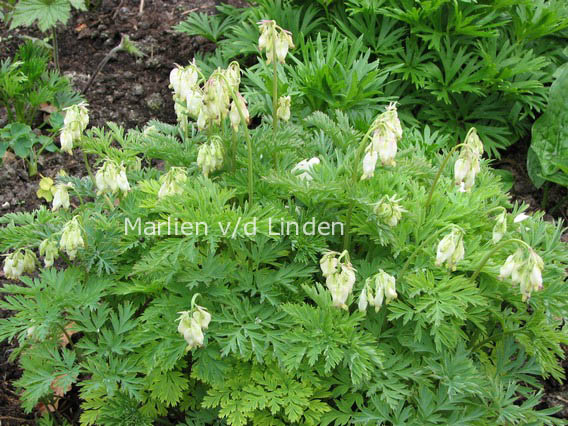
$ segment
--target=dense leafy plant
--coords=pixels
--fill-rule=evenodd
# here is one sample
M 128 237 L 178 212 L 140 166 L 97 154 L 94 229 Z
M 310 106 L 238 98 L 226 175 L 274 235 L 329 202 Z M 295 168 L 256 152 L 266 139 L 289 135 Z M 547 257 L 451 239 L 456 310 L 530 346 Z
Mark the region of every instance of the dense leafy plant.
M 40 31 L 44 32 L 51 31 L 53 47 L 53 55 L 55 63 L 57 69 L 59 69 L 58 45 L 56 27 L 59 23 L 66 24 L 70 17 L 72 8 L 85 11 L 87 8 L 88 1 L 82 0 L 19 0 L 7 3 L 2 1 L 2 6 L 6 6 L 7 12 L 2 18 L 4 21 L 9 22 L 11 29 L 21 26 L 31 26 L 36 24 Z
M 568 19 L 568 9 L 563 1 L 450 1 L 396 0 L 370 1 L 366 0 L 303 2 L 275 0 L 260 0 L 255 8 L 238 9 L 223 5 L 216 16 L 191 15 L 176 29 L 189 34 L 200 34 L 216 42 L 219 49 L 206 61 L 217 65 L 256 53 L 256 32 L 254 22 L 271 15 L 282 27 L 290 28 L 295 35 L 295 43 L 301 47 L 294 56 L 299 60 L 289 63 L 288 91 L 303 94 L 297 99 L 296 108 L 328 112 L 340 107 L 350 116 L 362 110 L 375 111 L 387 98 L 399 100 L 402 118 L 410 125 L 425 123 L 451 137 L 454 144 L 458 135 L 461 140 L 471 126 L 475 126 L 483 138 L 489 155 L 498 155 L 498 151 L 526 136 L 536 116 L 547 103 L 548 85 L 558 64 L 565 62 Z M 252 67 L 248 76 L 255 82 L 260 78 L 251 74 L 264 69 Z M 342 105 L 337 101 L 342 98 L 348 101 Z
M 539 187 L 546 181 L 551 181 L 568 187 L 568 104 L 566 98 L 568 87 L 568 67 L 563 67 L 559 72 L 557 79 L 550 88 L 550 101 L 544 113 L 535 123 L 532 130 L 532 140 L 529 152 L 528 163 L 528 170 L 533 181 Z
M 37 158 L 44 150 L 55 151 L 54 136 L 61 128 L 64 120 L 62 110 L 80 102 L 82 98 L 73 89 L 67 78 L 63 77 L 56 71 L 48 70 L 49 53 L 43 46 L 32 42 L 27 42 L 21 46 L 13 59 L 7 58 L 0 63 L 0 108 L 4 109 L 9 123 L 0 130 L 0 158 L 8 148 L 28 163 L 30 176 L 37 172 Z M 49 119 L 38 121 L 42 109 L 49 113 Z M 45 130 L 47 134 L 40 134 L 33 130 Z
M 234 63 L 207 76 L 193 64 L 173 69 L 170 78 L 180 124 L 174 126 L 152 121 L 143 130 L 92 129 L 74 141 L 87 153 L 97 157 L 97 172 L 85 178 L 59 177 L 52 211 L 43 208 L 30 213 L 7 214 L 0 219 L 0 251 L 8 253 L 4 266 L 5 276 L 22 282 L 4 286 L 1 307 L 15 314 L 0 321 L 0 339 L 18 339 L 19 345 L 11 357 L 19 359 L 24 374 L 16 383 L 22 390 L 23 407 L 30 412 L 39 402 L 56 410 L 57 402 L 75 386 L 80 392 L 83 424 L 149 424 L 184 418 L 184 424 L 435 424 L 562 424 L 551 409 L 539 411 L 539 375 L 563 379 L 561 344 L 568 343 L 562 320 L 566 315 L 565 281 L 568 252 L 561 241 L 562 225 L 543 222 L 541 213 L 530 217 L 510 203 L 498 179 L 480 158 L 484 146 L 473 128 L 449 154 L 426 159 L 431 134 L 404 131 L 394 105 L 389 105 L 361 134 L 343 111 L 298 117 L 290 114 L 291 99 L 273 91 L 273 116 L 257 117 L 259 125 L 250 130 L 247 103 L 239 92 L 240 68 Z M 290 35 L 273 21 L 262 21 L 260 47 L 270 65 L 284 62 L 292 43 Z M 37 277 L 22 276 L 36 268 L 37 247 L 45 263 Z M 78 198 L 73 210 L 68 198 Z

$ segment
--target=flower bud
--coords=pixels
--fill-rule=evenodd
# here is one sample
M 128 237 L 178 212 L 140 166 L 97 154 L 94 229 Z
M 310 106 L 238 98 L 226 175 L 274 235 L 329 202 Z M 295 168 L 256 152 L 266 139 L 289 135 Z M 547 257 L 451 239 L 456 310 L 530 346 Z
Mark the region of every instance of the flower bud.
M 196 347 L 203 346 L 204 338 L 203 331 L 201 330 L 207 329 L 211 319 L 211 316 L 207 310 L 200 306 L 196 305 L 192 311 L 187 311 L 179 312 L 180 316 L 178 319 L 179 322 L 178 327 L 178 332 L 182 334 L 187 344 L 186 352 Z
M 507 215 L 505 210 L 501 214 L 496 217 L 496 221 L 493 229 L 492 236 L 492 240 L 494 244 L 498 243 L 503 237 L 507 230 Z
M 285 59 L 289 49 L 293 49 L 295 47 L 293 43 L 292 37 L 290 32 L 286 30 L 281 30 L 276 37 L 275 42 L 276 55 L 280 63 L 285 64 Z
M 84 247 L 84 241 L 82 237 L 81 228 L 76 215 L 74 218 L 65 224 L 62 234 L 60 242 L 60 248 L 67 253 L 72 261 L 75 257 L 78 249 Z
M 394 196 L 390 197 L 386 196 L 374 206 L 374 211 L 376 215 L 390 226 L 395 227 L 398 223 L 402 216 L 402 213 L 407 211 L 401 207 L 399 203 L 400 200 Z
M 294 174 L 300 179 L 309 181 L 314 180 L 310 174 L 315 166 L 320 164 L 320 161 L 318 157 L 314 157 L 308 160 L 302 160 L 290 171 Z
M 369 304 L 375 308 L 375 312 L 378 312 L 386 299 L 386 304 L 389 304 L 390 302 L 398 297 L 396 290 L 396 280 L 393 276 L 380 269 L 379 272 L 372 277 L 367 278 L 361 297 L 363 297 L 367 300 Z M 362 311 L 366 310 L 366 304 L 360 304 L 359 309 Z
M 47 268 L 53 266 L 55 257 L 59 254 L 56 243 L 48 239 L 42 241 L 39 247 L 40 256 L 44 256 L 44 266 Z
M 458 159 L 455 164 L 454 169 L 454 178 L 456 186 L 458 186 L 460 192 L 469 192 L 474 186 L 476 176 L 480 170 L 480 161 L 484 150 L 483 145 L 478 136 L 475 128 L 471 128 L 466 137 Z
M 34 272 L 37 263 L 37 259 L 35 254 L 30 250 L 26 249 L 25 251 L 24 249 L 23 266 L 23 272 L 26 273 L 30 274 Z
M 445 262 L 450 270 L 455 271 L 457 263 L 464 258 L 463 232 L 459 228 L 455 228 L 439 242 L 437 249 L 436 266 L 440 266 Z
M 291 97 L 289 96 L 284 96 L 279 98 L 278 103 L 277 114 L 278 118 L 284 121 L 288 121 L 290 119 L 290 115 Z

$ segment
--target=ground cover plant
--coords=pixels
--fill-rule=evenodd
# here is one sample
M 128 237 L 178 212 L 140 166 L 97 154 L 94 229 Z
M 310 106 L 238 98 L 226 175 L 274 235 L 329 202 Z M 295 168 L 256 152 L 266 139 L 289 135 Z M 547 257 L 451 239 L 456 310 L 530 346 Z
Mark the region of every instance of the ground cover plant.
M 242 9 L 221 5 L 216 16 L 193 14 L 175 28 L 189 34 L 198 34 L 218 43 L 218 48 L 207 62 L 218 65 L 236 58 L 246 63 L 257 53 L 255 22 L 269 14 L 281 25 L 291 30 L 299 47 L 287 67 L 287 80 L 281 83 L 289 91 L 297 94 L 296 106 L 305 115 L 306 111 L 343 109 L 350 117 L 364 115 L 360 123 L 361 130 L 381 105 L 390 100 L 398 100 L 402 120 L 410 126 L 427 124 L 448 137 L 446 145 L 453 145 L 464 137 L 471 126 L 476 127 L 490 156 L 499 156 L 499 151 L 530 135 L 531 125 L 547 105 L 549 86 L 558 67 L 567 62 L 566 52 L 568 13 L 566 3 L 561 1 L 453 1 L 391 0 L 309 1 L 259 0 L 252 8 Z M 249 68 L 245 84 L 253 86 L 265 86 L 264 65 Z
M 361 117 L 338 110 L 301 115 L 294 109 L 295 95 L 284 90 L 289 49 L 297 48 L 291 34 L 273 21 L 259 21 L 259 47 L 272 90 L 240 94 L 241 70 L 236 61 L 207 73 L 192 63 L 172 69 L 170 80 L 179 121 L 176 126 L 154 121 L 139 130 L 126 131 L 115 125 L 83 131 L 69 124 L 73 145 L 98 160 L 88 177 L 58 176 L 51 208 L 1 217 L 0 242 L 6 277 L 22 282 L 2 288 L 5 297 L 0 306 L 15 313 L 0 322 L 0 337 L 20 342 L 14 354 L 25 372 L 17 383 L 26 411 L 43 404 L 46 423 L 65 420 L 57 408 L 69 393 L 80 390 L 83 424 L 150 424 L 177 420 L 181 424 L 345 424 L 356 423 L 415 424 L 564 424 L 551 410 L 539 410 L 539 376 L 563 379 L 561 344 L 568 343 L 562 320 L 566 316 L 565 280 L 568 252 L 560 240 L 563 225 L 542 221 L 542 214 L 526 215 L 523 206 L 511 204 L 501 182 L 482 157 L 485 142 L 472 127 L 454 148 L 432 156 L 428 133 L 405 128 L 400 122 L 396 104 L 384 103 L 361 132 Z M 89 112 L 83 105 L 75 113 L 79 125 Z
M 8 124 L 0 129 L 0 157 L 9 150 L 26 162 L 30 176 L 37 174 L 37 160 L 43 151 L 52 152 L 57 149 L 54 139 L 63 126 L 65 109 L 71 108 L 82 101 L 81 97 L 72 87 L 68 79 L 60 75 L 57 71 L 49 70 L 49 51 L 43 46 L 36 42 L 29 41 L 21 45 L 14 58 L 8 58 L 1 61 L 0 66 L 0 107 L 6 115 Z

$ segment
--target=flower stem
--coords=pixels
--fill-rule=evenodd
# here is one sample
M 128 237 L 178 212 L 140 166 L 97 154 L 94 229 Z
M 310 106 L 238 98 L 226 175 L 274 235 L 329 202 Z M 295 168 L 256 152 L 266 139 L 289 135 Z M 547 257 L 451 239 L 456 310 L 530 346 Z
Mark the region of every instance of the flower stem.
M 84 150 L 83 152 L 83 160 L 89 177 L 93 185 L 95 185 L 95 179 L 91 168 L 88 159 L 87 154 Z
M 278 126 L 278 118 L 277 114 L 278 102 L 278 83 L 277 66 L 276 43 L 276 37 L 274 36 L 272 41 L 273 55 L 272 59 L 273 65 L 273 95 L 272 93 L 273 101 L 273 133 L 275 137 Z
M 481 272 L 482 269 L 491 257 L 500 249 L 504 246 L 510 243 L 515 242 L 520 244 L 526 247 L 530 250 L 533 248 L 525 242 L 519 239 L 510 239 L 508 240 L 502 241 L 495 245 L 490 252 L 487 253 L 481 261 L 471 278 L 474 282 Z
M 425 204 L 426 211 L 430 206 L 435 188 L 447 164 L 454 153 L 458 148 L 465 144 L 461 143 L 453 147 L 451 151 L 447 154 L 438 171 L 435 177 L 434 181 L 430 190 L 428 196 L 427 200 Z
M 53 56 L 55 67 L 58 72 L 60 71 L 59 56 L 58 47 L 58 43 L 56 27 L 55 26 L 52 28 L 53 48 Z
M 375 129 L 371 126 L 363 138 L 355 154 L 352 174 L 351 178 L 352 184 L 349 188 L 353 188 L 359 180 L 358 172 L 359 168 L 359 164 L 361 160 L 362 155 L 366 146 L 366 142 L 369 137 L 374 130 Z M 352 217 L 353 209 L 353 203 L 351 202 L 349 206 L 346 218 L 344 239 L 343 244 L 343 250 L 349 250 L 350 246 L 351 239 L 351 235 L 350 233 Z
M 236 169 L 237 165 L 237 135 L 235 130 L 233 128 L 232 135 L 231 156 L 232 165 L 232 169 L 233 173 Z

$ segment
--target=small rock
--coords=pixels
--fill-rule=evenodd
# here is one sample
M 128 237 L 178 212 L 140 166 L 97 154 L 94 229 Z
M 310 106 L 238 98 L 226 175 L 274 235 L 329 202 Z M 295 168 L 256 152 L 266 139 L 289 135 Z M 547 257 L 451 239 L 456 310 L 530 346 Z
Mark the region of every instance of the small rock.
M 146 98 L 146 103 L 149 108 L 154 111 L 158 111 L 163 107 L 164 103 L 164 101 L 162 97 L 159 93 L 153 93 Z
M 6 209 L 10 207 L 10 204 L 7 200 L 6 202 L 2 204 L 2 208 Z
M 134 96 L 142 96 L 144 92 L 144 88 L 142 84 L 135 84 L 132 89 L 132 92 Z
M 134 77 L 134 73 L 131 72 L 131 71 L 127 71 L 123 73 L 123 77 L 126 79 L 130 79 Z

